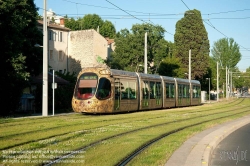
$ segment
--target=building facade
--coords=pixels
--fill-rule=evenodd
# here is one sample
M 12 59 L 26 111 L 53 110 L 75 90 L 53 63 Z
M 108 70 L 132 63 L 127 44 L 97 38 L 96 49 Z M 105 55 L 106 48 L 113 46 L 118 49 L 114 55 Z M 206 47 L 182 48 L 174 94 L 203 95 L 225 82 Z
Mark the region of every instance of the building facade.
M 69 28 L 65 28 L 64 25 L 63 20 L 62 20 L 60 25 L 52 23 L 49 23 L 48 26 L 47 30 L 48 32 L 48 52 L 47 50 L 48 55 L 48 59 L 49 71 L 50 71 L 54 70 L 62 73 L 65 72 L 69 71 L 68 66 L 68 38 L 70 30 Z M 42 32 L 43 26 L 43 21 L 39 20 L 38 23 L 38 27 Z
M 114 39 L 105 38 L 96 31 L 97 30 L 92 29 L 88 30 L 72 31 L 68 28 L 64 27 L 64 20 L 65 19 L 61 18 L 60 23 L 48 23 L 48 56 L 49 71 L 55 70 L 62 73 L 67 72 L 73 73 L 73 72 L 77 75 L 82 68 L 87 67 L 92 67 L 97 65 L 108 58 L 114 49 Z M 42 32 L 43 28 L 43 21 L 39 19 L 38 23 L 38 27 Z
M 109 49 L 107 40 L 95 30 L 91 29 L 92 30 L 71 31 L 69 35 L 69 71 L 78 74 L 81 69 L 85 67 L 92 67 L 97 65 L 101 60 L 109 58 L 108 57 L 108 49 Z

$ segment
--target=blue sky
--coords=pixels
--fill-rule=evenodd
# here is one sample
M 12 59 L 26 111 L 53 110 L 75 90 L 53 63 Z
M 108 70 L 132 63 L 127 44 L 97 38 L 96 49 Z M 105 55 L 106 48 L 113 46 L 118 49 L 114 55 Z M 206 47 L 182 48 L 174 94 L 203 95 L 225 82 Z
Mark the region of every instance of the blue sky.
M 181 19 L 186 11 L 196 9 L 200 11 L 202 15 L 204 25 L 208 33 L 208 37 L 210 41 L 210 49 L 212 49 L 214 42 L 224 37 L 233 38 L 240 46 L 240 51 L 242 55 L 242 59 L 237 65 L 241 71 L 243 71 L 250 66 L 250 0 L 122 0 L 93 0 L 89 1 L 85 0 L 47 0 L 47 10 L 51 9 L 58 15 L 65 16 L 66 14 L 70 17 L 82 17 L 87 14 L 98 14 L 102 19 L 111 21 L 115 25 L 117 32 L 124 28 L 131 29 L 133 24 L 140 24 L 147 22 L 162 26 L 168 33 L 165 33 L 165 39 L 169 41 L 174 41 L 175 26 L 177 21 Z M 44 0 L 34 0 L 37 7 L 41 8 L 38 12 L 43 16 L 43 4 Z

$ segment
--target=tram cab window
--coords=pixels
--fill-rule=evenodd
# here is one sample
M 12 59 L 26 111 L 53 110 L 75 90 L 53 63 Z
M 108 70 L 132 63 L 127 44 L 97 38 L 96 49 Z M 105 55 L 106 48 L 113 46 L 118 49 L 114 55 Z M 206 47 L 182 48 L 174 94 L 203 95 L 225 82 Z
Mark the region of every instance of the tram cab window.
M 96 97 L 99 99 L 105 99 L 110 98 L 111 94 L 111 82 L 106 78 L 100 78 L 97 91 L 96 93 Z
M 93 73 L 84 73 L 84 74 L 80 76 L 78 82 L 75 94 L 78 99 L 88 99 L 92 97 L 93 96 L 94 96 L 96 90 L 97 82 L 97 75 Z

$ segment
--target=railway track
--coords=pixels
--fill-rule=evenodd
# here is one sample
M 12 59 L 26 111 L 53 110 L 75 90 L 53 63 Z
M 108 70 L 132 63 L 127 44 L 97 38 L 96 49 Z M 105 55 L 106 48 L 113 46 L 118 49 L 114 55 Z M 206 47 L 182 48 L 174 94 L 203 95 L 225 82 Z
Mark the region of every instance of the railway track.
M 219 115 L 221 114 L 230 113 L 235 111 L 235 106 L 239 105 L 240 104 L 244 101 L 244 99 L 240 99 L 236 101 L 235 102 L 212 109 L 206 109 L 196 110 L 188 112 L 189 114 L 196 113 L 205 113 L 209 111 L 212 112 L 212 110 L 221 109 L 225 109 L 229 108 L 231 109 L 221 112 L 217 112 L 209 114 L 209 113 L 198 116 L 183 119 L 175 120 L 169 122 L 156 124 L 139 128 L 132 130 L 131 130 L 114 135 L 100 139 L 96 141 L 94 141 L 89 144 L 75 150 L 54 160 L 49 163 L 44 164 L 47 165 L 53 165 L 69 158 L 70 158 L 75 155 L 78 155 L 80 151 L 86 151 L 89 149 L 99 146 L 102 142 L 115 139 L 120 137 L 141 131 L 144 131 L 152 128 L 156 128 L 162 126 L 166 126 L 175 123 L 181 123 L 196 119 L 206 118 L 212 116 L 217 116 L 214 118 L 210 118 L 212 119 L 205 120 L 180 127 L 175 128 L 172 130 L 162 133 L 158 136 L 151 139 L 147 141 L 136 149 L 131 152 L 118 162 L 117 161 L 116 165 L 125 165 L 144 150 L 148 147 L 161 139 L 180 131 L 187 129 L 191 127 L 199 125 L 222 118 L 225 118 L 234 116 L 238 114 L 241 114 L 245 112 L 249 112 L 250 110 L 245 110 L 243 109 L 249 108 L 248 106 L 242 107 L 243 111 L 221 117 Z M 177 113 L 183 113 L 183 111 L 181 111 Z M 152 118 L 153 120 L 158 119 L 156 118 Z
M 93 130 L 97 129 L 101 127 L 104 127 L 119 123 L 122 120 L 118 117 L 111 120 L 113 121 L 110 123 L 108 123 L 102 124 L 93 128 L 92 127 L 88 128 L 86 128 L 83 130 L 79 130 L 69 131 L 67 130 L 59 134 L 57 134 L 47 137 L 35 140 L 36 142 L 38 141 L 42 141 L 46 139 L 49 139 L 58 137 L 63 136 L 67 134 L 71 134 L 77 132 L 80 134 L 86 131 L 87 130 Z M 62 130 L 60 129 L 64 126 L 53 126 L 55 127 L 51 127 L 43 129 L 39 129 L 22 132 L 20 132 L 16 134 L 12 134 L 5 136 L 0 136 L 0 139 L 6 137 L 4 138 L 9 138 L 21 136 L 26 134 L 30 134 L 35 133 L 39 134 L 39 132 L 43 132 L 46 130 Z M 28 140 L 18 143 L 16 142 L 13 146 L 9 146 L 5 148 L 0 148 L 0 150 L 4 150 L 18 146 L 21 146 L 30 143 L 34 142 L 34 140 Z M 238 100 L 235 100 L 229 104 L 221 106 L 219 109 L 224 108 L 228 108 L 234 105 L 240 104 L 243 100 L 242 98 Z M 210 111 L 218 109 L 218 108 L 211 108 L 207 109 L 204 109 L 196 110 L 188 112 L 188 113 L 192 114 L 193 113 L 197 113 L 201 112 Z M 126 117 L 128 118 L 123 118 L 124 123 L 128 123 L 132 121 L 142 120 L 140 119 L 142 118 L 135 118 L 131 119 L 131 117 Z M 77 129 L 77 127 L 81 126 L 82 124 L 82 122 L 78 122 L 80 123 L 68 124 L 67 125 L 67 126 L 71 126 Z M 88 118 L 90 118 L 90 120 L 94 120 L 97 124 L 98 123 L 102 122 L 102 120 L 95 120 L 96 115 L 91 116 L 87 115 Z M 157 120 L 158 118 L 162 118 L 162 116 L 157 116 L 159 117 L 149 117 L 148 120 Z M 184 110 L 176 113 L 176 115 L 181 114 L 184 112 L 186 112 L 186 110 Z M 13 123 L 15 124 L 10 124 L 9 127 L 17 125 L 20 125 L 20 123 Z M 30 125 L 37 118 L 31 120 L 33 121 L 29 123 L 25 123 L 25 125 Z M 43 118 L 39 118 L 37 119 L 43 120 Z M 193 108 L 191 107 L 185 107 L 188 108 Z M 0 123 L 0 128 L 1 126 L 1 124 Z M 2 126 L 2 127 L 6 127 L 4 126 Z

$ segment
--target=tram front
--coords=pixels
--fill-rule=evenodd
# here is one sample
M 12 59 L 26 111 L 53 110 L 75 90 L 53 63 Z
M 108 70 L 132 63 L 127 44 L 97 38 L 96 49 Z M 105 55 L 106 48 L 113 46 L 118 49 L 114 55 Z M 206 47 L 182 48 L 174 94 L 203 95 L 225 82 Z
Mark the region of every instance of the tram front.
M 101 72 L 81 72 L 78 77 L 78 79 L 75 87 L 74 94 L 72 100 L 72 107 L 75 112 L 97 113 L 113 112 L 113 108 L 111 84 L 110 78 L 101 74 Z

